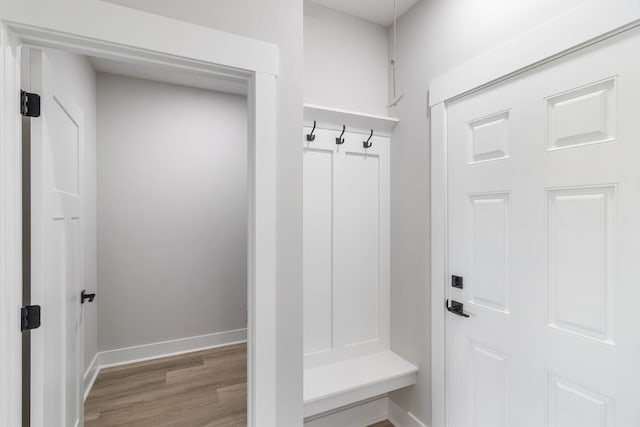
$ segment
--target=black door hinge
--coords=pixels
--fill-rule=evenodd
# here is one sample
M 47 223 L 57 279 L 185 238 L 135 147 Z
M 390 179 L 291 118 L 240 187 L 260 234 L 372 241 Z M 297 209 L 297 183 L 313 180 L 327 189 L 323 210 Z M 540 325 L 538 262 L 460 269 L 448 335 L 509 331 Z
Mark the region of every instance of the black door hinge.
M 21 90 L 20 99 L 20 111 L 21 115 L 28 117 L 40 117 L 41 107 L 40 96 L 34 93 L 30 93 L 23 90 Z
M 41 307 L 37 305 L 29 305 L 21 307 L 21 331 L 36 329 L 41 326 Z

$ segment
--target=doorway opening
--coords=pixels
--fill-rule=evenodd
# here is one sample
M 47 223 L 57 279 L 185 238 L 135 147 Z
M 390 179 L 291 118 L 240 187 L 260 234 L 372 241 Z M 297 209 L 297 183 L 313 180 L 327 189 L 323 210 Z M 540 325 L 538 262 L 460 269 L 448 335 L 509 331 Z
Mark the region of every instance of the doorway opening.
M 32 301 L 39 301 L 49 321 L 28 338 L 32 352 L 23 354 L 25 399 L 22 425 L 41 425 L 42 420 L 60 419 L 60 425 L 111 425 L 115 423 L 178 424 L 191 421 L 247 423 L 247 359 L 249 252 L 249 171 L 247 83 L 52 49 L 24 48 L 22 59 L 22 87 L 41 96 L 41 117 L 27 129 L 29 150 L 25 150 L 31 183 L 25 197 L 31 210 L 24 225 L 32 237 L 24 255 L 32 273 L 26 285 Z

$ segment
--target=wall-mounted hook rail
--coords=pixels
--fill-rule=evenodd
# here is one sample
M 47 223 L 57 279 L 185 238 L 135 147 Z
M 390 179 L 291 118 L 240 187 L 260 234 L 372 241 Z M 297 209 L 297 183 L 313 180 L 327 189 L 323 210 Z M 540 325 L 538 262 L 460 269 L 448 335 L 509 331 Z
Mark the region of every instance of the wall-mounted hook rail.
M 344 143 L 345 141 L 343 137 L 344 134 L 346 130 L 346 125 L 343 125 L 342 133 L 341 133 L 339 137 L 336 138 L 336 144 L 340 145 Z
M 316 137 L 314 134 L 316 127 L 316 122 L 314 119 L 313 126 L 311 133 L 306 135 L 306 140 L 310 142 L 314 141 Z
M 371 132 L 369 138 L 365 141 L 363 141 L 363 148 L 368 149 L 366 148 L 371 148 L 373 144 L 374 143 L 370 142 L 373 135 L 373 129 L 371 129 Z

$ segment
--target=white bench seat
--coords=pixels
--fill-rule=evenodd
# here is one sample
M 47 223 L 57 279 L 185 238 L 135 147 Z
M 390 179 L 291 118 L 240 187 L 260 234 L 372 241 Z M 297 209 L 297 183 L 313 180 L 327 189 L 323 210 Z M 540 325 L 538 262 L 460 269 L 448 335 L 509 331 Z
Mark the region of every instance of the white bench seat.
M 377 353 L 310 368 L 304 370 L 304 414 L 306 418 L 348 405 L 377 396 L 411 385 L 415 384 L 418 368 L 391 351 Z

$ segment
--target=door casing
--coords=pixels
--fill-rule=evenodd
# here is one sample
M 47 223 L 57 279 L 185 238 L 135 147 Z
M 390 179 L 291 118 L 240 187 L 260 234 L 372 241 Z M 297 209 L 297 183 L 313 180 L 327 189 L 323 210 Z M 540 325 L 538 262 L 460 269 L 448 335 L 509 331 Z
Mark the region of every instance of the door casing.
M 435 427 L 446 427 L 446 362 L 447 358 L 445 309 L 448 263 L 448 237 L 447 205 L 448 201 L 447 140 L 447 106 L 449 102 L 503 81 L 640 25 L 640 3 L 635 0 L 591 0 L 551 20 L 512 42 L 489 52 L 433 80 L 429 86 L 429 102 L 431 125 L 431 327 L 431 362 L 432 416 L 431 425 Z
M 248 258 L 248 426 L 275 426 L 277 386 L 275 373 L 276 335 L 276 140 L 276 97 L 278 66 L 278 48 L 274 45 L 153 15 L 94 0 L 74 3 L 74 11 L 47 1 L 24 2 L 1 1 L 0 24 L 0 212 L 0 347 L 0 377 L 4 379 L 0 389 L 0 425 L 21 426 L 21 337 L 19 325 L 19 308 L 22 303 L 22 287 L 21 148 L 22 140 L 21 117 L 18 110 L 18 95 L 20 90 L 21 46 L 49 47 L 84 54 L 196 73 L 236 82 L 246 82 L 248 89 L 249 121 L 248 138 L 248 193 L 249 197 Z M 96 24 L 96 15 L 105 25 Z

